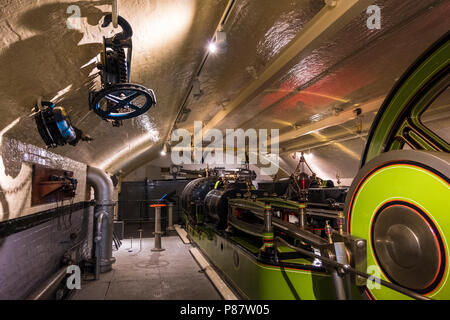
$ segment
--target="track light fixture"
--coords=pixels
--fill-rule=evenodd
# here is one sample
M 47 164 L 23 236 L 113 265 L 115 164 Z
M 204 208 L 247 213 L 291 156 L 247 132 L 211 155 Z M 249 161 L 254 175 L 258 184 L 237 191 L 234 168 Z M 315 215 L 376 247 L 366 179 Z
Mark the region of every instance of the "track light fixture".
M 167 146 L 168 145 L 164 144 L 162 149 L 161 152 L 161 156 L 163 156 L 163 157 L 167 155 Z
M 192 87 L 192 93 L 195 99 L 199 99 L 203 94 L 203 90 L 201 90 L 201 86 L 198 77 L 196 77 L 193 82 Z
M 208 45 L 208 51 L 213 54 L 225 51 L 227 47 L 227 37 L 226 32 L 222 30 L 223 31 L 217 31 L 214 38 L 214 41 L 211 41 Z
M 214 54 L 215 53 L 216 53 L 218 49 L 216 43 L 214 42 L 210 42 L 208 46 L 208 48 L 209 52 Z

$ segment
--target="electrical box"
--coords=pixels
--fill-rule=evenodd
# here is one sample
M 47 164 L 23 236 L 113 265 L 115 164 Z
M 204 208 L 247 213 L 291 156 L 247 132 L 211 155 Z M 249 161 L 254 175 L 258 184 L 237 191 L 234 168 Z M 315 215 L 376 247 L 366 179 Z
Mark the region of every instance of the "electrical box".
M 31 205 L 33 206 L 57 202 L 61 202 L 64 200 L 70 200 L 74 198 L 77 185 L 77 180 L 72 176 L 74 176 L 73 172 L 59 169 L 55 169 L 36 164 L 33 165 L 32 182 L 32 191 L 31 189 L 32 196 Z

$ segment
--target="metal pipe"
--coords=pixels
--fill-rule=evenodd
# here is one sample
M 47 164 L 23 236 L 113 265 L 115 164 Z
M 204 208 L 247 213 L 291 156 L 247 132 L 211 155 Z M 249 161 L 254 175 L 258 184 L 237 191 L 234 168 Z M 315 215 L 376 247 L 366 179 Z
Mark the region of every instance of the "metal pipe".
M 95 223 L 97 230 L 100 230 L 101 239 L 98 243 L 98 252 L 96 249 L 96 257 L 99 267 L 99 272 L 103 273 L 112 270 L 112 264 L 116 261 L 112 256 L 113 221 L 115 201 L 113 201 L 113 184 L 109 176 L 102 170 L 92 167 L 87 167 L 87 184 L 92 187 L 93 187 L 95 196 L 95 203 L 94 216 L 96 220 Z M 98 214 L 103 212 L 103 215 Z
M 113 0 L 112 9 L 112 20 L 113 26 L 114 28 L 118 28 L 118 11 L 117 0 Z
M 67 266 L 65 266 L 60 269 L 48 279 L 40 286 L 30 295 L 25 299 L 28 300 L 45 300 L 50 298 L 50 295 L 56 288 L 61 282 L 67 274 Z
M 301 239 L 301 240 L 306 241 L 314 245 L 318 246 L 323 245 L 328 243 L 328 242 L 324 240 L 324 239 L 317 235 L 304 229 L 300 229 L 296 226 L 295 225 L 288 222 L 285 222 L 278 218 L 273 218 L 273 226 L 274 226 L 282 230 L 290 235 L 290 236 Z
M 102 237 L 101 229 L 104 217 L 106 216 L 106 212 L 100 212 L 96 214 L 97 221 L 96 228 L 96 235 L 94 239 L 95 243 L 95 252 L 96 252 L 95 256 L 96 260 L 95 267 L 95 279 L 97 280 L 99 279 L 100 267 L 100 244 Z

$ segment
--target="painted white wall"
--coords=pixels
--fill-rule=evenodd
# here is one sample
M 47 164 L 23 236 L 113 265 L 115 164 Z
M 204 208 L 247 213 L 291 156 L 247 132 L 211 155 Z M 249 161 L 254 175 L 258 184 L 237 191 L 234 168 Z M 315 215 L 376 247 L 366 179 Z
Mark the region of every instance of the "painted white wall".
M 36 164 L 74 172 L 74 178 L 78 180 L 78 184 L 74 203 L 86 200 L 86 165 L 61 156 L 40 148 L 12 139 L 5 137 L 1 137 L 0 142 L 0 221 L 26 216 L 34 213 L 51 209 L 58 206 L 71 204 L 69 200 L 62 202 L 35 206 L 31 206 L 32 166 Z

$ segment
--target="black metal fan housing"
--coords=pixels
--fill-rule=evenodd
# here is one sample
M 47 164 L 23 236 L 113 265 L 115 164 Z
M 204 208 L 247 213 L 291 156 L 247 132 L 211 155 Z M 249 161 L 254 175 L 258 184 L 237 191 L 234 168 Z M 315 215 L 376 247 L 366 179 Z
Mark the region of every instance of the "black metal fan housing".
M 55 107 L 55 103 L 44 101 L 41 104 L 43 108 L 41 111 L 37 105 L 35 108 L 36 113 L 34 117 L 40 134 L 46 145 L 53 148 L 64 145 L 67 143 L 74 143 L 77 139 L 76 131 L 72 126 L 68 115 L 63 107 Z

